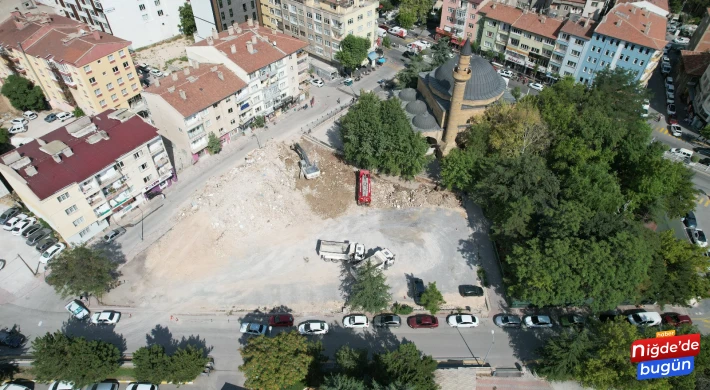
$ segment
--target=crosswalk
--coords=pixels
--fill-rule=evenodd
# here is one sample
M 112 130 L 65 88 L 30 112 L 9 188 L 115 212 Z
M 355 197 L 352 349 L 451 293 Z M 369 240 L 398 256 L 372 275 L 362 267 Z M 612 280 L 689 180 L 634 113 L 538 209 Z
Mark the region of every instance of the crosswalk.
M 659 133 L 667 135 L 671 135 L 668 129 L 664 127 L 665 128 L 656 129 Z
M 696 197 L 696 203 L 701 207 L 706 207 L 710 206 L 710 197 L 709 197 L 705 195 L 699 195 L 697 196 Z

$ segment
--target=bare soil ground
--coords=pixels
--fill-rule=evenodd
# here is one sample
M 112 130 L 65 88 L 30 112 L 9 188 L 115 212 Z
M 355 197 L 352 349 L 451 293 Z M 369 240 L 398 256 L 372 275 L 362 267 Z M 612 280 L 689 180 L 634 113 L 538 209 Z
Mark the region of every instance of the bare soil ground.
M 166 69 L 166 62 L 175 59 L 186 56 L 185 49 L 186 46 L 190 46 L 193 42 L 185 37 L 162 43 L 158 45 L 137 51 L 134 60 L 136 64 L 146 63 L 161 70 Z M 186 62 L 179 61 L 175 61 L 170 64 L 172 68 L 178 68 L 178 69 L 187 64 Z
M 356 171 L 330 152 L 302 140 L 302 145 L 321 169 L 321 177 L 311 180 L 299 178 L 298 156 L 284 144 L 270 142 L 250 155 L 245 164 L 209 181 L 207 186 L 182 207 L 176 216 L 178 224 L 142 256 L 127 264 L 122 270 L 127 283 L 110 293 L 105 302 L 175 310 L 250 310 L 257 307 L 285 305 L 299 312 L 335 312 L 341 310 L 348 281 L 342 275 L 341 265 L 320 260 L 316 252 L 317 239 L 362 241 L 369 248 L 388 247 L 399 257 L 394 267 L 386 271 L 395 300 L 408 301 L 408 279 L 415 273 L 427 282 L 436 280 L 450 307 L 483 307 L 483 300 L 458 297 L 457 284 L 476 283 L 475 255 L 462 249 L 469 238 L 468 224 L 464 211 L 451 193 L 433 190 L 429 185 L 409 183 L 406 188 L 378 177 L 373 184 L 373 207 L 357 207 L 355 200 Z

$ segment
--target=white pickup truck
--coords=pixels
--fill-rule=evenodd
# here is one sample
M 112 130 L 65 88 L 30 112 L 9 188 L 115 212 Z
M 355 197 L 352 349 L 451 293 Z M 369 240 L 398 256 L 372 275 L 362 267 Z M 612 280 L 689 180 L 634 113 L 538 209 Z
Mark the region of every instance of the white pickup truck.
M 389 249 L 385 248 L 375 252 L 373 255 L 363 260 L 352 265 L 349 269 L 350 274 L 355 278 L 357 278 L 358 268 L 364 265 L 369 260 L 376 268 L 385 270 L 394 264 L 395 260 L 395 256 Z
M 353 243 L 346 241 L 342 242 L 338 241 L 334 241 L 320 240 L 318 253 L 324 261 L 329 260 L 333 262 L 346 261 L 360 261 L 364 258 L 365 252 L 365 248 L 363 244 Z

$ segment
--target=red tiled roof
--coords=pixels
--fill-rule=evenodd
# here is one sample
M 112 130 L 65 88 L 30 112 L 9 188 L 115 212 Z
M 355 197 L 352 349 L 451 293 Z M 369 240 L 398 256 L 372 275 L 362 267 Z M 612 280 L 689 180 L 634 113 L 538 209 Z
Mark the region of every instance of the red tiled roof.
M 601 21 L 594 32 L 616 38 L 647 47 L 660 50 L 666 45 L 666 18 L 644 9 L 637 7 L 629 3 L 624 4 L 617 4 Z
M 275 33 L 270 29 L 260 26 L 249 27 L 247 23 L 243 23 L 238 26 L 243 30 L 238 34 L 235 30 L 234 35 L 229 35 L 229 31 L 224 31 L 219 34 L 219 38 L 214 40 L 213 46 L 224 53 L 232 61 L 245 71 L 251 73 L 300 50 L 308 46 L 307 43 L 278 31 Z M 256 35 L 258 40 L 253 46 L 255 53 L 251 54 L 247 51 L 247 42 L 251 40 Z M 192 45 L 195 46 L 209 46 L 208 38 Z M 231 45 L 235 45 L 236 53 L 231 52 Z
M 143 121 L 140 117 L 134 116 L 123 123 L 118 120 L 108 119 L 108 115 L 116 110 L 109 110 L 92 117 L 92 121 L 99 129 L 107 132 L 109 139 L 90 144 L 85 141 L 92 133 L 76 139 L 66 131 L 66 127 L 62 127 L 41 137 L 44 142 L 61 141 L 72 149 L 73 155 L 69 157 L 62 155 L 60 163 L 55 162 L 52 156 L 40 150 L 41 146 L 36 140 L 21 146 L 8 154 L 16 151 L 23 157 L 28 156 L 38 172 L 33 176 L 28 176 L 23 168 L 16 172 L 26 180 L 30 189 L 42 200 L 48 198 L 69 185 L 83 181 L 115 162 L 118 158 L 159 135 L 156 128 Z
M 692 76 L 701 77 L 706 70 L 710 64 L 710 52 L 703 52 L 681 50 L 681 60 L 683 65 L 683 69 L 685 73 Z
M 154 83 L 143 92 L 159 95 L 185 117 L 192 115 L 233 94 L 248 85 L 241 79 L 223 65 L 201 64 L 199 68 L 190 68 L 190 75 L 186 76 L 183 72 L 177 72 L 160 80 L 160 87 Z M 186 99 L 181 98 L 180 91 L 185 93 Z M 220 79 L 217 72 L 221 72 L 224 80 Z M 171 78 L 176 74 L 177 80 Z M 194 81 L 187 80 L 189 76 Z
M 59 15 L 33 14 L 18 17 L 15 13 L 0 24 L 0 44 L 17 49 L 17 42 L 22 42 L 22 47 L 28 55 L 43 58 L 52 58 L 59 63 L 67 63 L 80 67 L 129 46 L 131 42 L 116 37 L 99 31 L 90 31 L 89 26 Z M 24 22 L 24 27 L 18 28 L 16 21 Z M 72 38 L 66 42 L 61 41 L 69 37 Z M 83 29 L 82 35 L 78 32 Z
M 643 1 L 645 1 L 658 7 L 667 12 L 670 12 L 668 0 L 620 0 L 616 3 L 639 3 Z
M 518 20 L 513 23 L 513 26 L 519 29 L 555 40 L 563 22 L 562 20 L 551 18 L 533 13 L 528 13 L 522 15 Z
M 593 33 L 596 22 L 590 19 L 586 18 L 581 18 L 575 22 L 570 19 L 566 20 L 562 27 L 560 31 L 561 31 L 574 36 L 591 38 Z M 585 27 L 585 21 L 588 21 L 587 25 Z
M 483 13 L 487 16 L 485 17 L 495 20 L 504 22 L 512 25 L 523 13 L 523 11 L 517 8 L 500 4 L 494 4 L 496 3 L 485 6 L 478 13 Z

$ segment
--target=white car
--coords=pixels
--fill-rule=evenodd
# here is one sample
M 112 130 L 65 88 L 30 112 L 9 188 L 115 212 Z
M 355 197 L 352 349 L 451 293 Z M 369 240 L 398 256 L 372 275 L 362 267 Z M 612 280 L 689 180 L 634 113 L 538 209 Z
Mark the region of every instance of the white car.
M 0 385 L 0 390 L 29 390 L 31 389 L 23 385 L 18 384 L 8 383 L 9 384 Z
M 653 326 L 660 325 L 662 321 L 661 315 L 656 312 L 642 312 L 633 314 L 627 316 L 628 321 L 633 325 L 640 326 Z
M 246 322 L 241 324 L 240 328 L 240 332 L 252 335 L 265 335 L 269 329 L 268 326 L 256 323 L 246 323 Z
M 158 390 L 160 386 L 147 383 L 130 383 L 126 388 L 126 390 Z
M 544 87 L 542 84 L 538 83 L 533 83 L 529 85 L 530 88 L 541 92 L 542 90 L 543 92 Z
M 303 322 L 298 325 L 298 330 L 300 334 L 307 335 L 318 335 L 327 334 L 329 330 L 329 326 L 325 321 L 317 320 L 309 320 Z
M 641 116 L 645 118 L 649 116 L 650 103 L 648 99 L 646 99 L 643 101 L 642 110 L 642 114 Z
M 18 124 L 14 124 L 9 130 L 9 131 L 11 134 L 15 134 L 27 131 L 28 130 L 27 125 Z
M 61 243 L 56 243 L 45 250 L 42 254 L 40 258 L 40 263 L 46 264 L 52 259 L 57 256 L 66 248 L 65 244 Z
M 676 108 L 674 104 L 668 104 L 667 107 L 667 114 L 672 115 L 676 114 Z
M 150 69 L 150 74 L 155 77 L 163 77 L 163 74 L 159 69 L 153 68 Z
M 665 64 L 671 65 L 670 64 L 670 59 L 667 55 L 663 55 L 662 59 L 662 63 Z
M 90 311 L 78 300 L 73 300 L 68 303 L 65 307 L 74 317 L 81 320 L 86 318 L 90 315 Z
M 349 328 L 365 328 L 369 327 L 369 321 L 367 317 L 363 315 L 350 315 L 343 318 L 343 323 L 344 327 Z
M 691 240 L 698 246 L 702 248 L 704 248 L 708 246 L 708 242 L 703 230 L 701 229 L 694 229 L 691 233 Z
M 38 118 L 38 116 L 35 112 L 31 111 L 26 111 L 23 113 L 23 117 L 29 120 L 33 120 Z
M 119 228 L 111 231 L 103 237 L 104 241 L 107 243 L 109 243 L 113 241 L 119 236 L 125 232 L 125 228 Z
M 311 84 L 316 86 L 319 87 L 319 88 L 324 86 L 324 84 L 322 80 L 318 79 L 311 79 L 310 82 Z
M 680 137 L 682 136 L 682 129 L 680 126 L 680 125 L 673 123 L 670 127 L 670 132 L 673 136 Z
M 524 317 L 523 321 L 526 326 L 531 328 L 546 327 L 552 327 L 553 325 L 552 321 L 549 316 L 541 315 L 535 316 L 528 316 Z
M 49 385 L 48 390 L 73 390 L 75 389 L 74 384 L 73 382 L 64 382 L 56 381 L 54 382 L 53 382 Z
M 90 385 L 85 389 L 87 390 L 118 390 L 119 386 L 120 385 L 116 382 L 100 382 L 102 383 L 97 383 Z
M 455 327 L 475 327 L 479 326 L 480 322 L 479 322 L 478 318 L 470 314 L 462 313 L 454 314 L 447 317 L 447 322 L 450 326 Z
M 114 311 L 107 311 L 97 312 L 92 315 L 90 321 L 94 324 L 115 324 L 119 322 L 121 315 L 121 313 Z
M 26 125 L 30 122 L 27 119 L 23 118 L 16 118 L 11 120 L 11 124 L 14 126 L 15 125 Z
M 689 38 L 683 37 L 675 37 L 677 38 L 673 39 L 673 43 L 677 44 L 684 45 L 689 43 Z
M 18 236 L 22 234 L 25 230 L 31 226 L 36 222 L 36 218 L 32 217 L 28 218 L 27 218 L 20 222 L 15 225 L 11 231 L 12 234 Z
M 66 120 L 74 117 L 74 114 L 69 112 L 61 112 L 56 115 L 57 119 L 58 119 L 62 122 Z
M 11 231 L 16 225 L 20 223 L 29 217 L 25 214 L 21 213 L 13 217 L 6 221 L 3 227 L 4 230 Z
M 506 78 L 510 79 L 510 78 L 514 77 L 514 75 L 512 71 L 505 69 L 500 69 L 498 72 L 500 76 Z

